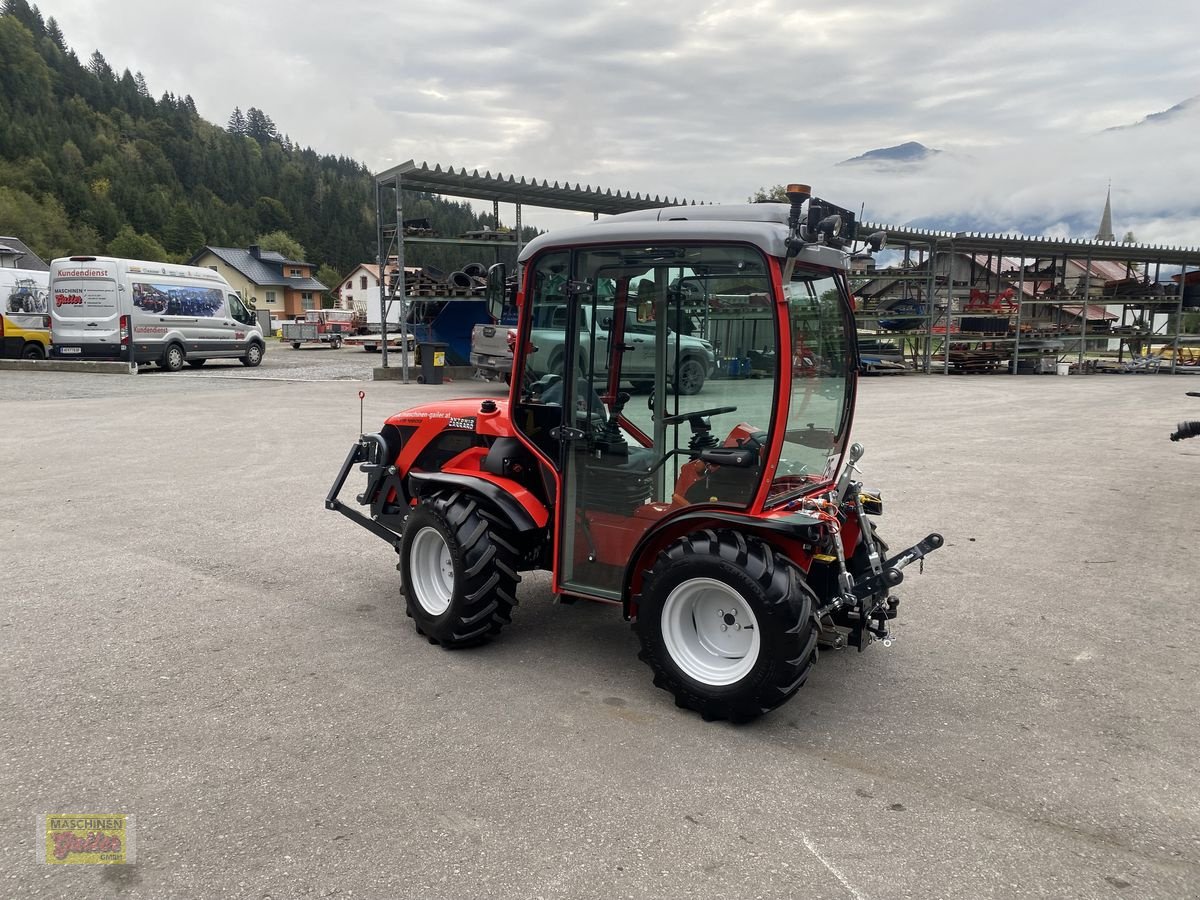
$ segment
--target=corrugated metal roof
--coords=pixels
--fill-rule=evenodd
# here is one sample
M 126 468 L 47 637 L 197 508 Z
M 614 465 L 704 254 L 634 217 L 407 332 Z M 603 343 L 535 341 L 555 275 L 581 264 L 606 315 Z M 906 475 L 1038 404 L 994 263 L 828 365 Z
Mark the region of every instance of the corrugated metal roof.
M 859 225 L 859 234 L 881 231 L 887 232 L 889 244 L 910 244 L 968 252 L 995 252 L 1026 258 L 1046 258 L 1054 256 L 1101 261 L 1157 263 L 1177 265 L 1200 266 L 1200 247 L 1109 242 L 1001 233 L 956 232 L 865 222 Z
M 695 205 L 686 200 L 637 194 L 565 182 L 561 186 L 557 181 L 551 184 L 546 180 L 531 179 L 487 171 L 481 175 L 477 169 L 470 172 L 450 166 L 444 170 L 437 164 L 431 169 L 426 161 L 418 164 L 411 160 L 376 175 L 376 182 L 391 182 L 398 178 L 406 189 L 484 200 L 518 203 L 535 206 L 593 213 L 611 214 L 670 206 Z

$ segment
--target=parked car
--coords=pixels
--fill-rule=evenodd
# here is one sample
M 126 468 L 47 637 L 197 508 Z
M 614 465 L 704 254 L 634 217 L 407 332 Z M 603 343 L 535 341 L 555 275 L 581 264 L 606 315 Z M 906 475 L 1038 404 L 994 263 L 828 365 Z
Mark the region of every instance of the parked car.
M 715 366 L 715 352 L 712 344 L 706 340 L 679 333 L 667 328 L 667 335 L 673 354 L 668 360 L 668 379 L 674 383 L 679 394 L 690 395 L 698 393 Z M 628 309 L 624 333 L 625 349 L 621 358 L 621 376 L 640 390 L 653 385 L 657 327 L 655 322 L 638 322 L 636 309 Z M 532 374 L 562 373 L 566 335 L 567 305 L 542 308 L 543 319 L 534 322 L 528 368 Z M 592 353 L 592 335 L 595 335 L 597 359 L 593 372 L 608 371 L 609 337 L 612 329 L 614 308 L 601 306 L 593 308 L 585 305 L 579 308 L 580 321 L 577 325 L 580 353 Z

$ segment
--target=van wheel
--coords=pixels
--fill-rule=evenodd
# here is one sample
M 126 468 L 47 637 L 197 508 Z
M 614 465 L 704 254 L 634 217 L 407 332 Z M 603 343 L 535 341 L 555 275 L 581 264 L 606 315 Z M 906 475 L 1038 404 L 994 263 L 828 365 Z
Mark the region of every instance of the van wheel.
M 207 359 L 202 358 L 198 359 L 190 359 L 186 360 L 188 365 L 193 368 L 199 368 L 205 364 L 206 360 Z
M 44 352 L 40 344 L 34 343 L 28 343 L 22 348 L 21 358 L 27 360 L 40 360 L 45 358 Z
M 252 342 L 247 348 L 246 354 L 238 359 L 245 367 L 256 367 L 261 363 L 263 355 L 263 349 L 262 345 L 256 342 Z
M 169 345 L 164 354 L 161 364 L 164 369 L 171 372 L 177 372 L 181 370 L 184 364 L 185 356 L 182 346 L 174 343 Z

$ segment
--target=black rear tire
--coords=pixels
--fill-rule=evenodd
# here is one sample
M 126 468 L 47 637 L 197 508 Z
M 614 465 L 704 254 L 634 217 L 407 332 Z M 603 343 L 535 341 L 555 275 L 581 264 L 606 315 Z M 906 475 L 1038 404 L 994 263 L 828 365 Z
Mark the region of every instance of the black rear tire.
M 41 360 L 45 358 L 45 353 L 41 344 L 33 342 L 29 342 L 24 345 L 21 354 L 21 358 L 25 360 Z
M 817 658 L 816 598 L 803 579 L 801 569 L 761 540 L 728 530 L 706 530 L 679 538 L 662 551 L 646 576 L 640 593 L 634 630 L 643 646 L 638 656 L 652 668 L 655 685 L 672 693 L 678 706 L 699 712 L 707 720 L 749 721 L 783 704 L 806 680 Z M 725 627 L 705 638 L 702 614 L 721 614 L 716 627 L 725 622 L 731 628 L 744 625 L 757 631 L 757 643 L 741 656 L 717 645 L 724 641 Z M 693 607 L 691 618 L 680 614 L 680 598 L 715 590 L 715 596 L 735 598 Z M 712 675 L 696 674 L 711 664 Z
M 170 372 L 177 372 L 182 369 L 185 361 L 185 354 L 183 348 L 179 344 L 173 343 L 166 348 L 160 363 L 161 367 Z
M 499 517 L 481 505 L 477 498 L 463 491 L 423 497 L 405 521 L 400 553 L 407 614 L 413 619 L 418 632 L 447 649 L 481 644 L 510 623 L 520 577 L 517 570 L 520 555 L 510 530 Z M 440 563 L 430 567 L 431 554 L 440 555 Z

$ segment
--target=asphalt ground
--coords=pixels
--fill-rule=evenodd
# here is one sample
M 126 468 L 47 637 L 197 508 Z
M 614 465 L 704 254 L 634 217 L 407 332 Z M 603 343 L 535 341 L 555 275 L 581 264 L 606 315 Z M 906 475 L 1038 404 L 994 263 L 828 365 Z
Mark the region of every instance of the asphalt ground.
M 0 897 L 825 898 L 1191 898 L 1200 895 L 1200 793 L 1195 619 L 1200 592 L 1200 442 L 1168 443 L 1175 421 L 1200 416 L 1188 377 L 903 377 L 862 381 L 854 437 L 865 444 L 864 479 L 885 494 L 880 529 L 895 548 L 941 530 L 948 543 L 904 583 L 895 644 L 822 656 L 808 684 L 786 705 L 749 727 L 703 722 L 653 686 L 628 626 L 610 606 L 552 604 L 546 575 L 526 575 L 513 623 L 489 646 L 451 653 L 425 643 L 405 618 L 392 548 L 323 506 L 323 497 L 359 428 L 359 389 L 368 431 L 400 407 L 459 395 L 499 396 L 497 384 L 425 386 L 359 381 L 379 357 L 354 351 L 272 349 L 260 370 L 212 362 L 200 370 L 125 376 L 0 372 L 0 572 L 0 848 Z M 122 867 L 48 866 L 35 860 L 37 816 L 46 813 L 131 813 L 137 818 L 137 864 Z

